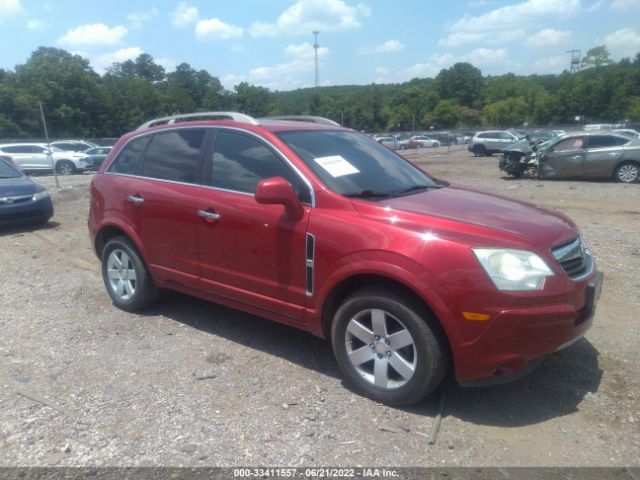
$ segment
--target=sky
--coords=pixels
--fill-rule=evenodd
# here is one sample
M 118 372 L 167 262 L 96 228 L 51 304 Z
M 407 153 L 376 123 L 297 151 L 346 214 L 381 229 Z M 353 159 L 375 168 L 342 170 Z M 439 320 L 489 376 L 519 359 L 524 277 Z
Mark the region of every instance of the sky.
M 404 82 L 416 77 L 435 77 L 439 71 L 461 61 L 470 62 L 488 76 L 512 72 L 520 75 L 559 73 L 570 66 L 569 50 L 580 49 L 583 55 L 591 48 L 605 43 L 614 61 L 640 53 L 640 0 L 450 0 L 446 2 L 419 0 L 128 0 L 48 0 L 0 0 L 0 68 L 12 70 L 24 63 L 39 46 L 61 48 L 87 58 L 96 72 L 102 74 L 114 62 L 121 62 L 147 52 L 170 72 L 183 61 L 198 70 L 203 69 L 220 79 L 229 90 L 242 81 L 276 90 L 288 90 L 313 86 L 315 81 L 313 29 L 318 31 L 319 80 L 321 85 L 344 85 Z

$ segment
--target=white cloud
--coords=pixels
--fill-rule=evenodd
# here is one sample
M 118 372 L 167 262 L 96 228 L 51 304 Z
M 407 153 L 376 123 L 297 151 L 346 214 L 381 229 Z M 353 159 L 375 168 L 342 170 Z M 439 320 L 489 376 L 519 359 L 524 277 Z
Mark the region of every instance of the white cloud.
M 0 0 L 0 21 L 12 18 L 23 11 L 23 8 L 21 4 L 20 0 Z
M 556 56 L 552 57 L 545 57 L 537 60 L 532 63 L 533 69 L 533 73 L 540 74 L 556 74 L 560 73 L 565 70 L 569 68 L 569 56 Z
M 446 38 L 439 40 L 438 45 L 446 47 L 456 47 L 464 44 L 475 43 L 481 43 L 493 45 L 503 44 L 524 38 L 526 34 L 523 29 L 517 29 L 513 30 L 509 30 L 490 32 L 455 32 L 448 34 Z
M 46 23 L 40 20 L 36 19 L 32 19 L 27 22 L 26 26 L 28 30 L 35 31 L 42 30 L 46 27 Z
M 351 6 L 341 0 L 299 0 L 286 10 L 272 23 L 259 21 L 252 24 L 250 32 L 253 37 L 268 36 L 274 36 L 282 34 L 295 35 L 308 35 L 313 30 L 318 30 L 322 32 L 331 32 L 355 29 L 361 26 L 361 19 L 371 14 L 370 8 L 362 4 Z
M 186 2 L 182 1 L 178 5 L 174 11 L 170 15 L 171 21 L 174 26 L 179 27 L 184 27 L 197 22 L 199 18 L 199 13 L 197 7 L 193 7 L 189 6 Z
M 125 48 L 112 52 L 99 55 L 91 59 L 91 63 L 95 71 L 101 74 L 105 72 L 113 63 L 119 63 L 128 60 L 133 60 L 145 51 L 138 47 L 128 47 L 130 48 Z
M 633 57 L 640 49 L 640 35 L 634 30 L 630 28 L 623 28 L 605 36 L 602 43 L 607 46 L 613 57 Z
M 597 0 L 592 4 L 584 10 L 588 13 L 590 13 L 598 11 L 605 5 L 606 1 L 607 0 Z
M 246 77 L 244 75 L 228 74 L 224 74 L 220 79 L 223 86 L 228 89 L 232 89 L 236 85 L 244 81 L 246 81 Z
M 149 11 L 141 12 L 136 12 L 128 14 L 126 17 L 129 22 L 130 27 L 133 29 L 137 29 L 141 28 L 143 24 L 150 21 L 159 14 L 159 10 L 154 6 Z
M 177 65 L 177 61 L 173 59 L 165 57 L 161 57 L 153 60 L 158 64 L 160 65 L 164 68 L 166 72 L 170 72 L 174 71 Z
M 406 80 L 417 77 L 435 77 L 441 69 L 446 68 L 455 63 L 455 57 L 451 54 L 441 54 L 443 55 L 433 54 L 427 62 L 415 64 L 412 66 L 404 70 L 398 80 Z
M 567 0 L 563 1 L 553 0 L 528 0 L 518 3 L 498 8 L 482 15 L 474 16 L 465 16 L 446 28 L 451 32 L 463 32 L 467 31 L 476 32 L 511 29 L 529 25 L 535 20 L 552 18 L 556 20 L 560 18 L 569 17 L 579 12 L 580 8 L 580 0 Z
M 310 86 L 313 81 L 313 77 L 310 73 L 314 71 L 315 65 L 315 54 L 313 44 L 306 42 L 301 44 L 290 44 L 285 48 L 284 54 L 290 60 L 273 66 L 260 66 L 249 71 L 249 81 L 276 90 L 287 90 L 300 87 L 305 85 Z M 319 59 L 325 58 L 329 53 L 329 49 L 325 47 L 318 48 L 318 55 Z M 307 82 L 301 82 L 298 75 L 301 74 L 308 73 Z
M 531 35 L 526 41 L 526 45 L 530 47 L 538 48 L 558 45 L 568 40 L 571 35 L 571 31 L 564 31 L 548 28 Z
M 371 47 L 360 48 L 357 52 L 362 55 L 368 54 L 389 53 L 401 51 L 405 48 L 404 44 L 397 40 L 389 40 L 381 44 Z
M 82 45 L 115 45 L 121 42 L 122 38 L 129 32 L 124 26 L 116 26 L 111 28 L 104 24 L 100 23 L 83 25 L 68 31 L 67 34 L 57 40 L 58 44 L 71 46 Z
M 196 36 L 200 40 L 229 40 L 227 39 L 242 37 L 244 31 L 243 28 L 233 25 L 228 24 L 216 18 L 210 18 L 212 19 L 201 20 L 197 22 L 195 29 Z
M 245 51 L 245 47 L 242 45 L 238 44 L 234 44 L 228 49 L 232 52 L 236 53 L 240 53 Z
M 516 66 L 509 59 L 507 50 L 503 48 L 497 49 L 478 48 L 463 56 L 459 59 L 462 61 L 468 62 L 477 67 Z
M 389 71 L 387 68 L 381 67 L 376 67 L 375 72 L 378 75 L 386 75 L 390 72 Z
M 622 12 L 630 10 L 635 10 L 640 9 L 640 0 L 611 0 L 611 9 L 618 12 Z

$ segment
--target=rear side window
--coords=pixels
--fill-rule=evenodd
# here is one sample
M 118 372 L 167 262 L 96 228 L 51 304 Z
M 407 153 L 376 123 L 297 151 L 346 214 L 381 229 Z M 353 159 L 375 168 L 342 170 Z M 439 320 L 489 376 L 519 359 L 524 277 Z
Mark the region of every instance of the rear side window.
M 146 148 L 152 136 L 147 135 L 130 141 L 120 152 L 107 171 L 111 173 L 116 173 L 134 175 L 139 173 L 142 162 L 142 158 Z
M 630 140 L 614 136 L 604 135 L 595 135 L 589 137 L 588 144 L 588 148 L 602 148 L 620 146 L 626 144 Z
M 142 175 L 146 177 L 190 183 L 196 183 L 201 149 L 206 132 L 202 129 L 186 129 L 164 132 L 155 134 L 147 150 L 142 171 Z
M 256 186 L 261 180 L 273 177 L 284 177 L 293 187 L 302 202 L 310 202 L 310 193 L 299 178 L 276 154 L 263 144 L 245 135 L 228 132 L 218 132 L 216 135 L 212 165 L 212 172 L 211 185 L 215 187 L 229 190 L 255 194 Z

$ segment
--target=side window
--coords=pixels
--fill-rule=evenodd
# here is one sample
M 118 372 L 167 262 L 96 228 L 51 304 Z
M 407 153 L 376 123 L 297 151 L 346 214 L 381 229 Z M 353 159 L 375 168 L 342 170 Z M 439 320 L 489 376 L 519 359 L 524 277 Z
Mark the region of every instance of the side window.
M 30 152 L 40 154 L 47 153 L 47 149 L 44 147 L 36 146 L 32 146 L 28 148 L 30 148 Z
M 16 146 L 8 146 L 3 148 L 3 151 L 7 153 L 11 153 L 15 154 L 20 153 L 25 153 L 24 147 Z
M 154 135 L 146 154 L 142 171 L 143 176 L 160 179 L 196 184 L 201 147 L 205 136 L 205 129 L 185 129 L 158 133 Z
M 302 202 L 310 202 L 310 194 L 308 189 L 294 172 L 279 157 L 263 144 L 245 135 L 220 131 L 216 135 L 212 165 L 212 174 L 211 185 L 218 188 L 254 194 L 258 183 L 264 179 L 278 176 L 287 179 L 297 193 Z
M 553 151 L 566 151 L 582 149 L 584 144 L 584 140 L 583 137 L 572 137 L 570 138 L 562 139 L 553 146 Z
M 602 148 L 620 146 L 626 144 L 629 140 L 614 136 L 600 135 L 589 136 L 588 149 L 595 148 Z
M 513 140 L 514 138 L 512 135 L 506 132 L 500 132 L 499 135 L 500 139 L 507 140 Z
M 130 141 L 121 151 L 109 167 L 108 172 L 113 173 L 128 174 L 133 175 L 138 174 L 142 161 L 142 157 L 146 148 L 151 138 L 150 134 Z

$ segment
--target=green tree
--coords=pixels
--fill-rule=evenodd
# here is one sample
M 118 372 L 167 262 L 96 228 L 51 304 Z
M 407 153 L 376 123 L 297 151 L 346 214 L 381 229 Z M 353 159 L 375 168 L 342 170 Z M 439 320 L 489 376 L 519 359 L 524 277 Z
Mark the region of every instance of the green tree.
M 582 60 L 582 66 L 586 68 L 591 67 L 602 67 L 600 66 L 608 65 L 612 63 L 608 49 L 605 45 L 600 45 L 602 46 L 595 47 L 589 50 Z
M 435 82 L 440 97 L 444 99 L 451 99 L 456 100 L 458 104 L 470 107 L 474 106 L 479 99 L 483 83 L 482 74 L 479 69 L 468 63 L 455 63 L 450 69 L 443 69 L 436 77 Z

